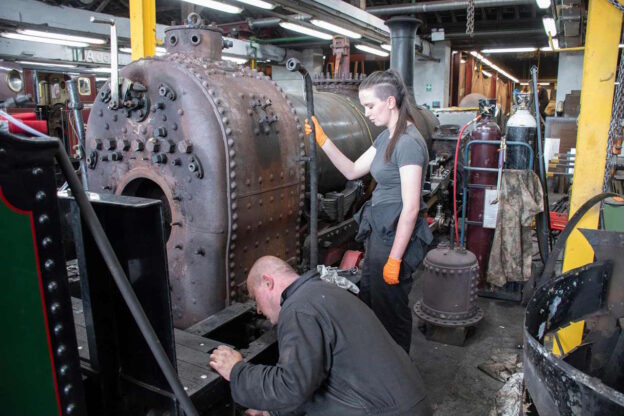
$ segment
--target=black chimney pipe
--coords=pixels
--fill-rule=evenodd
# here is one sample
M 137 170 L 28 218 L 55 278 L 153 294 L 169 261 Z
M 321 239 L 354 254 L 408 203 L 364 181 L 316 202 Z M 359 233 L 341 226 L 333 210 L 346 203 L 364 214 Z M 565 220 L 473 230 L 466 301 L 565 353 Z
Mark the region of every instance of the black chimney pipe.
M 392 17 L 384 23 L 389 27 L 391 36 L 391 52 L 390 67 L 398 71 L 403 79 L 410 92 L 413 93 L 413 79 L 415 52 L 415 43 L 417 30 L 422 23 L 422 21 L 418 19 L 410 17 Z

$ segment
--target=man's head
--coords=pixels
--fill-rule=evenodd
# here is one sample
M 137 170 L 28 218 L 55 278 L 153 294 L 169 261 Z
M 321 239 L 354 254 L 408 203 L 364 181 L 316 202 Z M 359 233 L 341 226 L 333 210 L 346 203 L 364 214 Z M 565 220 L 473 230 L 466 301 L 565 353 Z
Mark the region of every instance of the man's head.
M 278 258 L 273 256 L 265 256 L 260 258 L 255 262 L 250 271 L 247 280 L 247 286 L 250 297 L 256 300 L 258 313 L 265 315 L 274 326 L 277 323 L 279 314 L 281 308 L 280 304 L 282 292 L 299 276 L 289 264 Z

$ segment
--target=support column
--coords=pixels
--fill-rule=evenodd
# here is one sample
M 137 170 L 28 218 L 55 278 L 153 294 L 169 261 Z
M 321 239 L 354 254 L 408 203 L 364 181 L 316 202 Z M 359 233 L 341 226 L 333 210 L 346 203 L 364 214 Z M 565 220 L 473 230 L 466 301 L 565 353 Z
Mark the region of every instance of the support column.
M 465 86 L 464 97 L 472 92 L 472 81 L 474 65 L 474 58 L 470 55 L 469 54 L 466 58 L 465 69 Z M 461 101 L 462 96 L 459 101 Z
M 450 106 L 457 106 L 459 101 L 459 78 L 461 62 L 461 52 L 457 51 L 457 53 L 450 55 L 452 56 L 451 65 L 451 80 L 450 82 L 451 86 L 450 88 L 451 92 L 451 99 Z
M 488 98 L 496 99 L 497 76 L 498 73 L 494 71 L 490 71 L 492 72 L 492 76 L 490 78 L 490 94 L 489 92 L 490 97 Z
M 614 92 L 614 84 L 617 70 L 618 48 L 622 24 L 622 13 L 606 0 L 591 0 L 589 4 L 581 94 L 581 110 L 579 118 L 576 151 L 576 159 L 570 205 L 570 216 L 572 216 L 585 201 L 602 191 L 609 128 L 612 111 L 612 104 Z M 593 262 L 594 252 L 577 228 L 597 229 L 599 216 L 599 205 L 587 213 L 570 236 L 567 242 L 562 272 Z
M 132 60 L 136 60 L 148 56 L 154 56 L 156 43 L 156 25 L 155 0 L 129 0 L 131 38 Z

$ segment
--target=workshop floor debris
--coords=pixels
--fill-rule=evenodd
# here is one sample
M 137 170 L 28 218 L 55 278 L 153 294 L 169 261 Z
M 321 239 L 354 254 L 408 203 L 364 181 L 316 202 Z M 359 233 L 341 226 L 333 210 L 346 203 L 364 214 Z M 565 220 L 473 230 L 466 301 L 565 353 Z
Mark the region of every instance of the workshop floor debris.
M 447 345 L 426 340 L 419 328 L 419 320 L 414 316 L 411 356 L 423 377 L 435 416 L 481 416 L 488 415 L 499 404 L 498 408 L 493 415 L 511 415 L 500 410 L 504 402 L 516 396 L 518 381 L 521 377 L 514 374 L 522 358 L 522 328 L 524 316 L 524 308 L 518 303 L 479 298 L 477 303 L 484 311 L 485 316 L 463 347 Z M 411 304 L 420 299 L 422 291 L 422 280 L 416 275 L 410 298 Z M 507 389 L 497 396 L 511 375 L 514 381 Z

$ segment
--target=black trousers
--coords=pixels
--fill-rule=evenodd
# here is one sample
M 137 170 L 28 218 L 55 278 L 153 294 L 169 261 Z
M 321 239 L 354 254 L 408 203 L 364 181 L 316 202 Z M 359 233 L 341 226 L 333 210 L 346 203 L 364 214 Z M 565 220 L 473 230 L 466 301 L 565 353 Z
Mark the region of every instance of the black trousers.
M 412 277 L 413 269 L 402 261 L 399 276 L 399 285 L 388 285 L 383 278 L 383 268 L 388 258 L 391 248 L 372 231 L 366 242 L 366 252 L 360 285 L 360 297 L 373 311 L 394 340 L 409 354 L 412 330 L 412 313 L 408 303 L 408 296 L 411 290 L 413 281 Z M 420 244 L 420 241 L 413 241 L 409 244 Z

